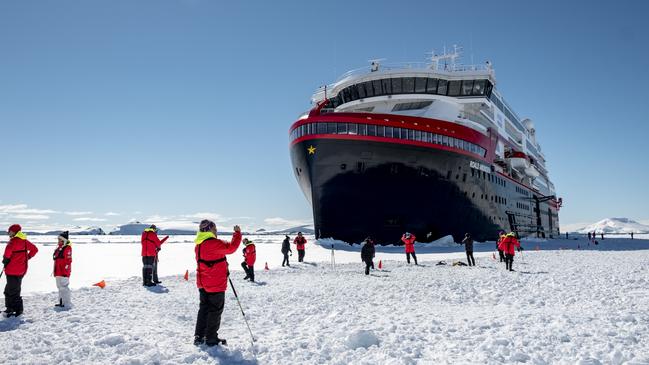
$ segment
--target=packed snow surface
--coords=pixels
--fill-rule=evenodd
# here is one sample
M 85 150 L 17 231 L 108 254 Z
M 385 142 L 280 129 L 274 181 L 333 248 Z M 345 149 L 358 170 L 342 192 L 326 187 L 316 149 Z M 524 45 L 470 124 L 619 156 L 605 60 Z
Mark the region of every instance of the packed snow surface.
M 336 266 L 331 265 L 331 242 L 307 245 L 307 263 L 292 262 L 291 269 L 272 265 L 269 271 L 262 270 L 265 261 L 282 262 L 278 251 L 282 236 L 258 240 L 257 284 L 242 281 L 243 272 L 236 270 L 241 257 L 237 254 L 231 256 L 232 277 L 256 340 L 254 348 L 232 291 L 228 289 L 220 336 L 228 340 L 228 347 L 200 348 L 191 345 L 199 296 L 191 273 L 190 282 L 182 280 L 180 268 L 190 265 L 182 252 L 193 250 L 193 245 L 181 241 L 164 248 L 161 264 L 178 272 L 163 278 L 163 286 L 147 289 L 141 286 L 138 244 L 125 242 L 76 244 L 75 262 L 94 259 L 96 265 L 109 271 L 117 279 L 107 280 L 107 288 L 85 287 L 73 291 L 73 310 L 55 311 L 56 294 L 34 291 L 24 297 L 25 313 L 21 318 L 3 319 L 0 323 L 0 358 L 3 364 L 48 364 L 52 363 L 97 364 L 477 364 L 523 363 L 532 364 L 649 364 L 649 240 L 605 239 L 596 246 L 584 240 L 523 241 L 527 250 L 515 257 L 514 272 L 506 272 L 503 265 L 492 258 L 493 243 L 476 244 L 478 267 L 452 266 L 453 262 L 463 257 L 462 247 L 418 247 L 421 266 L 407 265 L 402 251 L 378 247 L 375 263 L 381 258 L 384 268 L 364 276 L 358 248 L 335 243 Z M 32 275 L 43 281 L 55 281 L 39 268 L 47 262 L 33 262 L 23 287 L 28 293 L 35 282 L 27 280 Z M 112 262 L 121 269 L 104 266 L 102 254 L 113 258 L 111 251 L 117 251 L 123 260 Z M 39 243 L 40 255 L 51 260 L 50 248 Z M 78 275 L 84 270 L 73 267 L 73 282 Z M 130 276 L 120 279 L 119 270 Z M 436 265 L 443 260 L 448 265 Z

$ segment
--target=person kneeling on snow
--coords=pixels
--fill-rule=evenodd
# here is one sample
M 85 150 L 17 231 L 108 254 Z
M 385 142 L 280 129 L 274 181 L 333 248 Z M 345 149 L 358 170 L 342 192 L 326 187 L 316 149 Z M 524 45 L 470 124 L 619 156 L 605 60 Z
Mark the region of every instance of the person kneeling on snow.
M 23 303 L 21 295 L 21 286 L 22 280 L 28 269 L 28 260 L 35 256 L 38 251 L 37 247 L 27 240 L 27 236 L 22 231 L 21 225 L 15 224 L 9 227 L 8 232 L 10 239 L 5 248 L 2 262 L 4 266 L 4 272 L 7 282 L 4 290 L 6 310 L 4 312 L 6 317 L 19 316 L 23 313 Z
M 63 231 L 58 237 L 58 245 L 53 254 L 54 266 L 54 274 L 57 287 L 59 291 L 59 303 L 54 305 L 57 307 L 65 308 L 69 309 L 72 305 L 71 300 L 71 293 L 69 287 L 69 281 L 71 273 L 72 253 L 72 249 L 68 231 Z
M 365 271 L 365 275 L 369 275 L 370 268 L 374 269 L 373 259 L 375 256 L 375 249 L 374 242 L 369 237 L 365 239 L 365 243 L 362 248 L 361 253 L 361 260 L 366 264 Z
M 246 275 L 243 280 L 249 280 L 254 283 L 254 266 L 256 259 L 256 250 L 255 246 L 251 240 L 250 242 L 247 238 L 243 240 L 245 246 L 243 250 L 244 261 L 241 264 L 242 268 L 243 268 Z
M 242 236 L 240 227 L 237 225 L 233 227 L 234 232 L 231 242 L 223 241 L 217 238 L 217 232 L 215 223 L 209 220 L 202 220 L 195 241 L 195 255 L 197 263 L 196 281 L 200 297 L 200 303 L 195 330 L 194 345 L 200 345 L 204 343 L 210 347 L 226 341 L 218 338 L 218 332 L 220 325 L 229 273 L 226 255 L 236 252 L 241 242 Z
M 520 243 L 513 232 L 509 232 L 506 236 L 501 242 L 501 248 L 505 254 L 506 270 L 514 271 L 512 267 L 515 254 L 515 247 L 521 248 Z
M 412 254 L 413 260 L 414 258 L 415 265 L 418 265 L 414 245 L 416 238 L 413 234 L 407 232 L 402 236 L 401 240 L 404 242 L 406 255 L 407 257 L 407 263 L 410 264 L 410 257 Z

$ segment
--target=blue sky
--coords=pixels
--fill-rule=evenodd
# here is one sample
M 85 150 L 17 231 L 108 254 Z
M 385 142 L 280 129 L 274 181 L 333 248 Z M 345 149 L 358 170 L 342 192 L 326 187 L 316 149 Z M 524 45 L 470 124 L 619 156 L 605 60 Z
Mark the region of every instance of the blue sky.
M 519 115 L 534 119 L 551 176 L 566 205 L 559 214 L 562 224 L 589 222 L 616 215 L 649 221 L 649 196 L 646 192 L 649 120 L 645 110 L 649 95 L 649 27 L 645 20 L 649 7 L 646 2 L 493 2 L 348 2 L 226 2 L 195 0 L 165 1 L 78 1 L 17 1 L 0 3 L 0 131 L 4 151 L 0 155 L 0 225 L 16 221 L 32 227 L 77 223 L 109 227 L 134 219 L 180 220 L 209 215 L 225 225 L 239 223 L 252 227 L 271 227 L 311 221 L 311 211 L 292 175 L 288 152 L 287 129 L 300 113 L 308 108 L 312 91 L 348 70 L 366 65 L 367 59 L 382 57 L 392 61 L 422 61 L 429 50 L 456 43 L 465 47 L 465 63 L 493 61 L 500 90 Z

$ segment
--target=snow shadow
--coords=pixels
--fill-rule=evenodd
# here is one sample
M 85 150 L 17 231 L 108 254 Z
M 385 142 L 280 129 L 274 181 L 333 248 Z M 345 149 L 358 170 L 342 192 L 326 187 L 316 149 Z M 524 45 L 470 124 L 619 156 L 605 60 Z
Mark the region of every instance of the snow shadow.
M 166 287 L 159 284 L 158 285 L 149 287 L 146 287 L 146 289 L 150 292 L 157 294 L 162 294 L 169 293 L 169 289 Z
M 255 359 L 244 359 L 240 351 L 234 351 L 232 352 L 225 349 L 217 346 L 217 347 L 207 349 L 206 352 L 212 357 L 219 360 L 219 363 L 231 365 L 257 365 L 258 361 Z
M 8 318 L 1 321 L 0 322 L 0 333 L 3 332 L 7 332 L 12 331 L 18 329 L 23 322 L 20 318 Z

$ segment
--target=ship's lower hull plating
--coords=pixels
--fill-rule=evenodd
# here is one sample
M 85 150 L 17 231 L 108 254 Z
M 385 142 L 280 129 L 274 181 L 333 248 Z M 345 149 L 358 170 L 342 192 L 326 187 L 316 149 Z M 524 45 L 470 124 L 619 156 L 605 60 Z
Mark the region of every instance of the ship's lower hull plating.
M 539 235 L 552 237 L 559 234 L 556 206 L 553 201 L 538 201 L 539 194 L 502 175 L 492 172 L 484 163 L 465 154 L 438 149 L 381 142 L 316 138 L 298 141 L 291 146 L 291 157 L 296 177 L 303 192 L 312 205 L 316 238 L 331 238 L 357 243 L 370 236 L 380 243 L 396 243 L 405 231 L 416 234 L 420 242 L 431 241 L 450 234 L 457 242 L 468 232 L 477 240 L 495 240 L 499 230 L 510 230 L 513 226 L 533 228 Z

